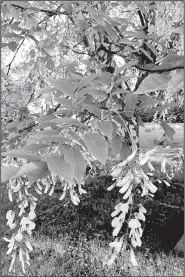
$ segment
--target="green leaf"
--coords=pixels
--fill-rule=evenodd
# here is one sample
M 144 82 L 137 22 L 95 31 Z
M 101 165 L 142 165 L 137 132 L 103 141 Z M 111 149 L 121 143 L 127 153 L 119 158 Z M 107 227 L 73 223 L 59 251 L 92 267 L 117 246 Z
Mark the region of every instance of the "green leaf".
M 60 177 L 64 178 L 65 180 L 71 184 L 73 181 L 74 174 L 72 166 L 68 163 L 60 156 L 56 154 L 52 154 L 46 158 L 46 161 L 48 165 L 49 170 L 53 173 L 59 176 Z
M 41 136 L 39 137 L 47 136 L 52 135 L 50 136 L 54 135 L 58 135 L 59 133 L 60 132 L 55 130 L 49 129 L 51 130 L 43 130 L 36 133 L 33 135 L 38 137 Z
M 19 167 L 16 167 L 11 166 L 7 167 L 1 167 L 1 182 L 5 182 L 12 178 L 13 178 L 14 175 L 19 171 Z
M 57 124 L 66 124 L 82 127 L 87 128 L 84 124 L 77 120 L 69 117 L 66 117 L 62 118 L 57 118 L 50 121 Z
M 99 76 L 101 75 L 101 73 L 97 73 L 95 74 L 91 74 L 85 77 L 79 82 L 78 86 L 78 90 L 81 90 L 81 88 L 87 86 L 88 84 L 92 84 L 90 83 Z
M 72 104 L 71 100 L 70 100 L 66 98 L 60 97 L 56 97 L 55 100 L 56 101 L 60 104 L 64 106 L 66 106 L 72 108 Z
M 25 164 L 20 167 L 18 172 L 14 175 L 14 179 L 15 178 L 21 177 L 25 175 L 34 173 L 34 172 L 39 170 L 42 166 L 43 168 L 44 162 L 38 161 L 32 161 L 29 163 Z
M 47 163 L 45 162 L 37 162 L 33 161 L 32 163 L 36 165 L 37 167 L 38 168 L 33 171 L 29 173 L 28 174 L 27 176 L 29 181 L 29 185 L 33 184 L 35 182 L 39 179 L 41 179 L 46 178 L 49 174 L 50 176 L 50 171 L 48 169 Z
M 35 136 L 30 137 L 28 141 L 30 142 L 28 143 L 31 143 L 37 141 L 41 141 L 56 142 L 60 142 L 64 143 L 68 141 L 67 140 L 66 137 L 65 139 L 63 135 L 40 135 L 39 133 L 37 134 L 33 135 Z
M 32 27 L 36 27 L 38 23 L 37 22 L 33 16 L 29 15 L 28 16 L 28 20 L 30 24 Z
M 75 76 L 78 74 L 75 72 L 75 67 L 79 66 L 78 65 L 78 62 L 77 61 L 73 61 L 73 62 L 67 64 L 67 68 L 66 66 L 65 71 L 66 73 L 71 72 L 74 73 L 72 74 L 76 73 Z M 78 77 L 80 76 L 82 75 L 78 75 Z
M 93 100 L 92 95 L 90 95 L 88 94 L 85 99 L 84 99 L 82 104 L 93 105 Z
M 52 115 L 54 108 L 53 110 L 51 109 L 48 110 L 48 115 L 40 117 L 40 118 L 36 120 L 39 122 L 43 122 L 51 120 L 56 118 L 56 117 L 53 113 Z M 50 113 L 51 111 L 51 115 Z
M 18 34 L 11 32 L 13 33 L 2 32 L 2 37 L 5 37 L 14 38 L 12 37 L 17 38 L 24 39 L 24 37 L 19 35 L 16 35 Z
M 111 2 L 110 4 L 113 8 L 118 6 L 121 5 L 117 2 Z
M 30 154 L 29 152 L 18 150 L 12 150 L 5 152 L 4 152 L 0 154 L 4 157 L 9 156 L 7 157 L 22 158 L 32 160 L 38 160 L 39 162 L 40 158 L 40 157 L 33 154 Z
M 74 148 L 69 149 L 68 151 L 64 153 L 64 157 L 65 161 L 71 165 L 73 169 L 74 173 L 74 177 L 79 184 L 80 184 L 84 176 L 84 175 L 86 168 L 86 164 L 84 159 L 82 155 L 78 150 L 73 147 Z
M 117 156 L 119 154 L 122 147 L 122 140 L 120 135 L 116 134 L 113 138 L 112 141 L 112 145 L 111 143 L 113 153 Z
M 158 103 L 161 103 L 161 101 L 155 99 L 147 95 L 139 95 L 138 99 L 143 102 L 141 104 L 140 102 L 139 109 L 140 109 L 144 108 L 148 106 L 151 106 Z
M 9 45 L 7 44 L 9 43 L 1 43 L 1 48 L 3 48 Z
M 17 125 L 17 129 L 20 130 L 25 129 L 23 128 L 28 128 L 32 126 L 34 126 L 35 122 L 33 119 L 26 119 L 24 120 L 18 124 Z
M 167 92 L 170 93 L 179 89 L 179 87 L 178 89 L 179 84 L 183 82 L 184 78 L 183 74 L 177 74 L 172 77 L 172 78 L 168 83 L 168 85 Z
M 152 74 L 148 76 L 147 76 L 143 81 L 139 87 L 134 93 L 135 94 L 144 94 L 150 92 L 154 92 L 158 90 L 161 90 L 166 88 L 169 80 L 169 77 L 164 76 L 166 75 L 158 74 Z
M 178 33 L 176 34 L 184 35 L 184 24 L 176 28 L 171 32 L 173 33 Z
M 66 2 L 64 2 L 64 7 L 67 12 L 67 13 L 71 14 L 73 12 L 73 8 L 71 4 L 72 3 Z
M 145 43 L 156 56 L 158 56 L 158 52 L 157 51 L 153 45 L 147 42 L 145 42 Z
M 68 144 L 61 144 L 60 146 L 59 144 L 60 156 L 64 156 L 65 151 L 66 152 L 70 149 L 71 149 L 72 146 Z
M 51 58 L 47 58 L 47 60 L 46 58 L 44 63 L 46 67 L 50 70 L 53 70 L 55 67 L 55 65 L 52 59 Z
M 112 134 L 112 138 L 116 135 L 118 127 L 117 126 L 115 122 L 111 122 L 113 129 Z
M 137 121 L 138 125 L 145 128 L 144 122 L 143 122 L 141 117 L 138 115 L 137 117 Z
M 175 130 L 166 123 L 167 122 L 161 121 L 160 123 L 167 136 L 173 141 L 173 137 L 175 133 Z
M 102 97 L 106 98 L 107 96 L 107 94 L 105 90 L 92 90 L 94 91 L 90 91 L 89 94 L 91 94 L 95 97 Z
M 105 134 L 110 140 L 112 139 L 113 127 L 111 123 L 112 122 L 107 121 L 103 121 L 97 120 L 97 126 L 103 134 Z
M 144 31 L 134 31 L 136 32 L 132 31 L 125 31 L 124 34 L 126 36 L 140 39 L 146 36 Z
M 48 127 L 52 127 L 52 128 L 56 127 L 56 124 L 50 121 L 45 121 L 39 124 L 34 127 L 34 130 L 48 128 Z
M 108 22 L 104 23 L 106 24 L 106 29 L 109 36 L 114 42 L 117 42 L 117 38 L 118 38 L 116 31 L 114 30 Z
M 146 16 L 147 16 L 148 12 L 146 9 L 146 4 L 142 3 L 142 1 L 137 1 L 139 2 L 136 2 L 139 10 Z
M 84 147 L 85 147 L 86 150 L 86 146 L 84 142 L 79 135 L 72 130 L 68 130 L 68 132 L 67 132 L 72 138 L 73 139 L 78 143 L 82 145 Z
M 86 134 L 83 139 L 88 149 L 90 154 L 93 156 L 103 164 L 105 165 L 108 154 L 108 147 L 106 142 L 103 138 L 103 137 L 96 133 L 89 133 L 91 134 Z
M 8 44 L 9 49 L 13 52 L 17 49 L 17 45 L 16 42 L 12 42 Z
M 36 90 L 36 95 L 40 95 L 40 94 L 52 92 L 56 91 L 56 89 L 55 88 L 45 87 L 46 88 L 42 88 L 37 91 Z
M 123 39 L 122 40 L 121 38 L 120 43 L 129 45 L 133 46 L 134 45 L 138 45 L 138 42 L 133 42 L 133 41 L 126 38 Z
M 135 111 L 136 105 L 138 101 L 138 96 L 133 94 L 134 93 L 127 93 L 125 97 L 125 103 L 124 112 L 132 111 L 133 112 Z
M 169 64 L 174 66 L 175 65 L 179 62 L 184 62 L 184 55 L 170 54 L 169 54 L 163 58 L 161 62 L 163 64 Z
M 107 72 L 105 74 L 105 72 L 100 75 L 102 76 L 96 77 L 98 78 L 93 81 L 96 83 L 98 83 L 98 85 L 102 85 L 100 86 L 105 85 L 106 85 L 106 86 L 110 84 L 111 80 L 111 74 Z
M 74 87 L 71 83 L 66 80 L 65 81 L 63 80 L 48 80 L 52 86 L 60 91 L 65 94 L 71 97 L 75 96 L 74 95 L 74 91 L 75 89 Z
M 153 107 L 151 108 L 147 108 L 147 112 L 150 113 L 154 113 L 158 111 L 160 112 L 164 110 L 172 107 L 176 106 L 178 105 L 174 102 L 170 103 L 163 104 L 162 106 Z
M 127 63 L 120 67 L 120 68 L 116 70 L 116 74 L 118 74 L 124 70 L 128 69 L 128 68 L 137 64 L 137 61 L 131 61 Z
M 19 149 L 22 151 L 37 151 L 42 149 L 45 148 L 49 147 L 49 143 L 48 145 L 46 144 L 29 144 L 31 145 L 27 145 Z
M 6 75 L 1 69 L 1 77 L 3 77 L 6 81 L 8 79 L 8 75 Z
M 123 143 L 122 142 L 122 146 L 120 152 L 120 156 L 123 161 L 125 161 L 131 154 L 132 153 L 130 149 L 127 144 Z
M 31 7 L 28 1 L 10 1 L 9 0 L 10 4 L 15 5 L 17 5 L 23 8 L 27 8 Z
M 101 117 L 99 116 L 101 115 L 99 110 L 95 107 L 95 105 L 82 104 L 83 108 L 90 112 L 91 113 L 97 116 L 97 117 Z
M 16 8 L 15 8 L 12 6 L 11 5 L 8 9 L 10 14 L 13 18 L 18 19 L 18 18 L 20 14 L 20 9 Z
M 139 48 L 138 52 L 139 50 L 143 52 L 146 57 L 149 57 L 147 58 L 153 62 L 153 60 L 151 56 L 150 57 L 149 53 L 142 48 Z
M 88 22 L 85 20 L 81 21 L 78 23 L 78 25 L 79 27 L 82 32 L 84 32 L 87 28 L 88 30 Z

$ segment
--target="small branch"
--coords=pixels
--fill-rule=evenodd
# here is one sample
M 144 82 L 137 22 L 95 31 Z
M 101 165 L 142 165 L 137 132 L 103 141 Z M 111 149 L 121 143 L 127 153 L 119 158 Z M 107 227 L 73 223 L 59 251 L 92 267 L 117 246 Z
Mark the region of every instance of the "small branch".
M 184 65 L 176 66 L 173 67 L 173 65 L 171 68 L 157 69 L 158 68 L 154 69 L 150 69 L 141 67 L 139 65 L 135 65 L 134 67 L 140 70 L 152 73 L 160 73 L 167 72 L 178 69 L 184 69 Z
M 9 23 L 9 24 L 13 24 L 12 23 L 14 19 L 14 18 L 13 16 Z
M 145 24 L 143 16 L 140 10 L 138 10 L 138 14 L 140 18 L 141 24 L 144 28 Z
M 59 104 L 54 108 L 55 112 L 56 112 L 61 105 L 62 104 Z
M 87 117 L 80 122 L 84 123 L 90 119 L 93 115 L 92 113 L 91 114 L 90 113 Z
M 23 44 L 25 40 L 25 38 L 24 38 L 19 45 L 16 50 L 12 60 L 9 64 L 8 67 L 7 76 L 9 74 L 11 67 L 12 64 L 15 59 L 18 52 L 20 48 Z
M 75 53 L 80 54 L 92 56 L 91 54 L 84 52 L 80 52 L 76 50 L 75 50 L 72 48 L 66 45 L 62 45 L 62 47 L 65 47 L 71 50 Z
M 123 50 L 124 48 L 124 46 L 120 48 L 120 49 L 116 51 L 112 51 L 108 49 L 103 45 L 101 43 L 101 46 L 97 49 L 96 54 L 100 51 L 103 50 L 107 53 L 110 54 L 114 55 L 112 54 L 117 54 Z
M 32 10 L 36 12 L 40 12 L 44 13 L 48 16 L 51 17 L 57 15 L 64 15 L 69 16 L 70 19 L 75 26 L 76 24 L 73 19 L 71 15 L 72 14 L 70 14 L 66 11 L 65 10 L 61 12 L 58 9 L 60 9 L 61 5 L 59 6 L 56 11 L 52 11 L 43 9 L 40 9 L 33 7 L 24 8 L 16 4 L 11 4 L 11 5 L 24 11 L 24 10 L 28 9 Z
M 45 13 L 49 16 L 60 15 L 71 15 L 65 11 L 61 12 L 57 10 L 56 11 L 52 11 L 43 9 L 40 9 L 33 7 L 24 8 L 16 4 L 14 4 L 12 3 L 11 5 L 22 10 L 24 10 L 28 9 L 32 10 L 36 12 L 40 12 Z M 57 9 L 61 7 L 59 5 L 59 7 Z
M 35 91 L 35 89 L 34 89 L 30 97 L 30 98 L 25 106 L 26 108 L 28 105 L 31 101 L 34 95 Z
M 184 210 L 184 208 L 183 207 L 171 205 L 163 203 L 154 203 L 155 205 L 159 205 L 171 208 L 175 209 L 179 209 Z

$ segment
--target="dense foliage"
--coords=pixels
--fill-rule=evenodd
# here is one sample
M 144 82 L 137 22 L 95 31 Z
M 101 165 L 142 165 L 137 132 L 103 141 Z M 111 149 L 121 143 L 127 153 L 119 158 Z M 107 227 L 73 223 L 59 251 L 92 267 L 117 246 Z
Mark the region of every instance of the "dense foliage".
M 118 186 L 121 198 L 111 214 L 114 240 L 110 245 L 114 249 L 108 265 L 113 263 L 121 249 L 129 250 L 132 264 L 137 265 L 133 250 L 141 244 L 145 216 L 144 199 L 153 196 L 157 189 L 156 183 L 162 181 L 153 178 L 153 167 L 149 157 L 159 148 L 144 153 L 139 147 L 139 126 L 143 126 L 142 113 L 154 115 L 154 120 L 160 124 L 169 138 L 173 139 L 175 131 L 165 122 L 169 109 L 178 109 L 183 107 L 183 70 L 184 66 L 183 31 L 183 2 L 122 1 L 3 1 L 2 6 L 2 123 L 3 130 L 2 143 L 2 180 L 7 186 L 10 201 L 16 200 L 16 207 L 8 212 L 6 216 L 8 225 L 12 231 L 12 238 L 4 238 L 9 244 L 7 253 L 12 255 L 10 272 L 18 255 L 25 273 L 25 262 L 29 265 L 29 251 L 33 250 L 28 239 L 35 227 L 35 210 L 37 198 L 43 192 L 52 195 L 56 184 L 60 181 L 62 191 L 61 200 L 68 194 L 72 202 L 77 206 L 80 201 L 80 196 L 86 193 L 83 185 L 88 167 L 98 166 L 101 171 L 109 172 L 115 180 L 114 184 L 107 188 L 109 191 Z M 165 166 L 166 158 L 161 155 L 161 169 L 166 175 L 162 182 L 168 185 L 172 177 L 175 164 L 171 160 L 171 172 L 167 172 Z M 147 164 L 148 172 L 144 172 L 142 167 Z M 179 157 L 182 157 L 182 149 L 179 149 Z M 126 231 L 120 236 L 121 229 Z

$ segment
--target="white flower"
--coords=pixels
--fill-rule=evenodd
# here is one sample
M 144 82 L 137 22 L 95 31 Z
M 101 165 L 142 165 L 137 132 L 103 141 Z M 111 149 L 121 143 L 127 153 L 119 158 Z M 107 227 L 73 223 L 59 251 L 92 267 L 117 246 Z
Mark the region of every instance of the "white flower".
M 35 228 L 35 223 L 32 221 L 27 217 L 23 217 L 21 220 L 20 225 L 22 225 L 21 230 L 22 231 L 27 231 L 27 233 L 31 235 L 31 231 Z
M 17 234 L 15 236 L 15 240 L 19 242 L 23 239 L 23 236 L 20 229 L 19 229 Z
M 9 210 L 6 215 L 6 217 L 7 221 L 8 219 L 7 224 L 11 229 L 14 229 L 16 227 L 16 223 L 13 223 L 13 221 L 15 217 L 15 212 L 14 212 L 11 210 Z

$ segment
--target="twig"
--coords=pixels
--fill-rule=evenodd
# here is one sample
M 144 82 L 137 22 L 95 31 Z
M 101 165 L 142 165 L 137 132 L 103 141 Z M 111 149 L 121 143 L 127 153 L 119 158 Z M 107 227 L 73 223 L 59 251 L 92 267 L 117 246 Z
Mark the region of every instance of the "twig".
M 161 69 L 150 69 L 141 67 L 138 65 L 134 65 L 134 67 L 140 70 L 152 73 L 160 73 L 167 72 L 178 69 L 184 69 L 184 65 L 176 66 L 172 66 L 171 68 Z
M 141 24 L 144 28 L 145 25 L 144 18 L 140 10 L 138 10 L 138 14 L 140 18 Z
M 172 208 L 175 209 L 179 209 L 184 210 L 184 208 L 182 207 L 171 205 L 163 203 L 152 203 L 155 205 L 159 205 Z
M 7 76 L 9 74 L 11 67 L 12 64 L 15 59 L 16 56 L 20 48 L 23 44 L 25 40 L 25 38 L 24 38 L 19 45 L 16 50 L 12 60 L 9 64 L 8 67 Z
M 16 4 L 10 4 L 13 6 L 22 10 L 24 10 L 28 9 L 32 10 L 36 12 L 40 12 L 44 13 L 48 16 L 50 17 L 56 15 L 65 15 L 69 16 L 70 19 L 75 26 L 76 24 L 73 19 L 71 15 L 72 14 L 70 14 L 66 11 L 65 10 L 61 12 L 58 9 L 60 9 L 61 5 L 59 6 L 56 11 L 52 11 L 43 9 L 39 9 L 35 7 L 31 7 L 25 8 L 24 6 L 24 8 Z
M 30 97 L 30 98 L 25 106 L 26 108 L 28 105 L 31 101 L 35 92 L 35 89 L 34 89 Z
M 84 52 L 80 52 L 76 50 L 75 50 L 72 48 L 66 45 L 64 45 L 61 47 L 65 47 L 71 50 L 75 53 L 80 54 L 92 56 L 91 54 Z
M 28 9 L 32 10 L 36 12 L 40 12 L 45 13 L 49 16 L 60 15 L 71 15 L 66 11 L 61 12 L 57 10 L 56 11 L 52 11 L 43 9 L 39 9 L 34 7 L 30 7 L 26 8 L 24 6 L 24 8 L 16 4 L 14 4 L 12 3 L 11 5 L 22 10 L 24 10 Z

